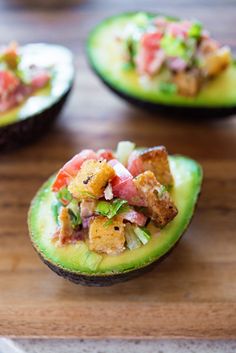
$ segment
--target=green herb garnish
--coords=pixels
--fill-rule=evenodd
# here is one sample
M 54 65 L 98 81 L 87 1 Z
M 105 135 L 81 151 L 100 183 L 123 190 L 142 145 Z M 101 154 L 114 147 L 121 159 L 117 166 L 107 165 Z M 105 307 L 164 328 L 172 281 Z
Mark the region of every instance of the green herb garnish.
M 196 38 L 194 39 L 198 39 L 200 38 L 202 33 L 202 29 L 203 27 L 201 23 L 197 21 L 195 21 L 192 25 L 188 33 L 189 37 Z
M 137 236 L 142 243 L 143 245 L 147 244 L 151 237 L 151 234 L 147 228 L 143 227 L 134 226 L 134 231 Z
M 57 225 L 59 225 L 59 212 L 61 207 L 61 203 L 56 201 L 52 203 L 51 208 L 53 216 L 54 219 Z
M 185 39 L 179 37 L 175 37 L 170 34 L 166 34 L 161 40 L 160 44 L 166 55 L 170 57 L 177 57 L 187 62 L 191 59 L 194 53 L 196 46 L 196 39 L 192 37 L 191 37 L 186 40 L 183 40 Z
M 160 82 L 159 86 L 159 90 L 163 93 L 168 94 L 173 94 L 177 92 L 177 87 L 174 83 L 168 82 Z
M 96 212 L 102 215 L 107 217 L 109 219 L 113 218 L 113 217 L 119 213 L 124 212 L 124 209 L 122 209 L 122 206 L 127 204 L 127 201 L 125 200 L 120 199 L 116 199 L 112 202 L 104 201 L 99 201 L 96 207 Z
M 72 226 L 74 229 L 78 227 L 82 222 L 80 214 L 80 208 L 77 201 L 74 198 L 67 207 L 68 207 L 68 211 L 70 216 Z
M 57 199 L 61 204 L 65 206 L 69 204 L 72 199 L 72 195 L 67 188 L 68 187 L 63 187 L 65 188 L 60 189 L 56 195 Z

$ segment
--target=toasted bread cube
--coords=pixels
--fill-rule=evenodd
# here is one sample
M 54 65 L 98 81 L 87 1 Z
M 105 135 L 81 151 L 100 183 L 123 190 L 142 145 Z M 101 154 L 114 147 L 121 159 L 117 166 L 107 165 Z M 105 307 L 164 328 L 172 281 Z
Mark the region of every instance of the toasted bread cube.
M 108 218 L 101 216 L 97 216 L 91 221 L 89 229 L 89 246 L 90 250 L 100 253 L 112 254 L 118 254 L 124 250 L 125 239 L 124 232 L 125 225 L 122 219 L 118 217 L 114 217 L 113 219 L 109 220 Z
M 58 241 L 59 245 L 63 245 L 66 241 L 70 240 L 73 234 L 73 230 L 71 222 L 69 213 L 68 208 L 62 207 L 60 210 L 59 216 L 59 220 L 60 226 L 58 234 Z
M 171 199 L 170 195 L 164 186 L 159 183 L 156 178 L 153 172 L 147 171 L 135 177 L 134 182 L 141 195 L 145 198 L 146 202 L 147 202 L 148 214 L 153 221 L 157 226 L 162 227 L 168 223 L 176 216 L 178 212 L 176 207 Z
M 105 160 L 101 161 L 91 160 L 87 160 L 82 164 L 81 168 L 78 173 L 74 180 L 69 184 L 68 189 L 74 197 L 80 200 L 84 199 L 88 199 L 92 197 L 99 198 L 103 196 L 104 190 L 110 180 L 114 177 L 115 173 L 112 167 L 108 164 L 107 164 Z
M 169 186 L 173 185 L 173 178 L 170 169 L 168 158 L 168 153 L 165 147 L 163 146 L 159 146 L 151 148 L 150 148 L 142 152 L 140 156 L 141 159 L 143 164 L 144 170 L 145 171 L 149 170 L 153 172 L 157 179 L 159 183 L 165 185 L 165 186 Z
M 177 86 L 178 91 L 181 95 L 189 97 L 193 97 L 197 95 L 201 86 L 201 79 L 200 74 L 198 70 L 193 70 L 189 71 L 181 71 L 173 75 L 173 81 Z
M 229 48 L 225 46 L 207 55 L 206 55 L 203 66 L 203 72 L 204 72 L 206 76 L 212 77 L 217 75 L 224 70 L 225 70 L 230 63 L 232 59 L 231 54 L 231 52 Z

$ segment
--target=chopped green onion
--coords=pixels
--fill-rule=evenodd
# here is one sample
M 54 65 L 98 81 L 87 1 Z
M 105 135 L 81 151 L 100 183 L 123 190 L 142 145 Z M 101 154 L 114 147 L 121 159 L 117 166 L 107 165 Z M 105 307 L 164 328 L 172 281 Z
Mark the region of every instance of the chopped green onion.
M 171 36 L 173 35 L 167 34 L 161 39 L 161 43 L 160 43 L 163 50 L 165 51 L 166 55 L 173 57 L 179 57 L 184 58 L 186 55 L 186 45 L 183 39 L 178 37 L 175 37 Z
M 61 204 L 65 206 L 69 204 L 72 199 L 72 195 L 71 194 L 68 190 L 67 187 L 63 187 L 65 188 L 60 189 L 57 194 L 56 196 L 58 200 Z
M 80 208 L 77 201 L 74 198 L 67 207 L 68 207 L 68 211 L 71 219 L 72 226 L 73 228 L 77 228 L 82 222 L 80 214 Z
M 125 229 L 125 236 L 127 248 L 131 250 L 138 248 L 141 246 L 141 243 L 139 239 L 135 233 L 134 230 L 133 226 L 131 224 L 127 223 Z
M 104 201 L 99 201 L 96 207 L 96 212 L 102 215 L 107 217 L 109 219 L 113 218 L 116 215 L 121 211 L 121 207 L 126 204 L 127 204 L 127 202 L 126 200 L 116 199 L 112 202 Z
M 123 165 L 127 165 L 129 156 L 134 149 L 135 149 L 135 145 L 133 142 L 127 141 L 120 141 L 117 146 L 116 154 L 117 158 Z
M 86 264 L 90 270 L 95 271 L 97 269 L 103 258 L 102 255 L 100 255 L 94 252 L 90 251 L 89 252 L 85 262 Z
M 128 63 L 134 66 L 135 68 L 135 57 L 137 53 L 138 49 L 138 42 L 136 38 L 131 35 L 129 35 L 125 40 L 124 44 L 125 46 L 125 50 L 127 51 L 129 60 Z
M 96 212 L 104 216 L 107 216 L 109 214 L 110 210 L 110 206 L 111 204 L 109 202 L 105 201 L 99 201 L 96 208 Z
M 193 23 L 188 33 L 189 37 L 196 38 L 194 39 L 199 39 L 202 33 L 202 24 L 199 22 L 197 21 Z
M 82 223 L 81 219 L 80 214 L 76 214 L 70 209 L 68 209 L 69 214 L 70 216 L 72 227 L 73 228 L 75 229 L 76 228 Z
M 172 57 L 177 57 L 187 62 L 191 59 L 194 53 L 196 46 L 196 39 L 192 37 L 190 37 L 186 40 L 183 39 L 179 37 L 174 37 L 170 34 L 166 34 L 161 40 L 161 46 L 167 56 Z
M 174 83 L 166 82 L 160 82 L 159 87 L 159 88 L 162 93 L 169 94 L 173 94 L 177 92 L 177 87 Z
M 151 235 L 151 234 L 147 228 L 143 227 L 134 226 L 134 231 L 137 236 L 142 243 L 143 245 L 147 244 L 150 239 Z
M 53 201 L 51 208 L 53 216 L 54 219 L 57 225 L 59 225 L 59 212 L 61 207 L 61 203 L 56 201 L 54 203 Z
M 25 69 L 26 70 L 22 70 L 18 68 L 19 69 L 15 70 L 15 73 L 16 75 L 21 81 L 22 82 L 25 84 L 30 84 L 31 80 L 31 78 L 28 71 Z
M 113 220 L 112 219 L 108 219 L 103 225 L 105 228 L 113 224 Z
M 148 13 L 143 12 L 139 12 L 139 13 L 133 15 L 132 20 L 132 22 L 136 24 L 139 27 L 144 28 L 149 24 L 150 20 L 150 15 L 146 14 Z

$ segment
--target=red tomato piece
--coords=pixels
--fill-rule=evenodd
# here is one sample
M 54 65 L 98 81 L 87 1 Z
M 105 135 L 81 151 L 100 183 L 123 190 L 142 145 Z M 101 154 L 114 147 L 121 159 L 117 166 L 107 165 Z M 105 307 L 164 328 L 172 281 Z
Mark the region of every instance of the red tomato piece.
M 108 161 L 114 159 L 115 157 L 112 150 L 106 149 L 101 149 L 97 151 L 98 158 L 100 159 L 100 158 L 104 159 Z
M 154 59 L 156 50 L 150 49 L 152 50 L 145 48 L 141 48 L 141 49 L 138 56 L 137 57 L 137 68 L 139 73 L 142 74 L 149 73 L 149 67 L 151 63 Z
M 151 75 L 158 71 L 160 68 L 164 60 L 165 56 L 163 52 L 160 48 L 160 41 L 163 35 L 162 31 L 158 31 L 151 33 L 147 33 L 142 36 L 141 43 L 141 49 L 137 58 L 137 62 L 138 70 L 141 73 L 147 73 Z
M 114 196 L 128 201 L 129 204 L 139 206 L 145 206 L 144 202 L 141 198 L 136 187 L 135 186 L 133 182 L 133 177 L 131 173 L 123 166 L 123 164 L 118 161 L 114 159 L 108 162 L 111 166 L 112 166 L 115 171 L 116 175 L 112 180 L 111 182 L 113 194 Z
M 160 41 L 163 35 L 161 31 L 157 31 L 152 33 L 147 33 L 142 36 L 141 43 L 143 46 L 144 47 L 151 49 L 158 49 L 160 46 Z
M 139 156 L 139 152 L 137 151 L 133 151 L 130 155 L 128 161 L 128 165 L 127 167 L 129 171 L 134 177 L 138 175 L 144 171 L 143 164 L 143 163 L 140 157 Z
M 86 149 L 87 150 L 83 150 L 78 154 L 76 155 L 70 160 L 60 169 L 54 182 L 52 186 L 52 190 L 55 192 L 59 191 L 62 187 L 66 186 L 72 178 L 76 176 L 81 166 L 85 160 L 93 159 L 97 160 L 98 158 L 96 153 L 92 150 Z
M 10 71 L 6 70 L 1 70 L 0 73 L 0 95 L 3 96 L 7 95 L 9 93 L 13 92 L 19 86 L 20 82 L 18 78 Z

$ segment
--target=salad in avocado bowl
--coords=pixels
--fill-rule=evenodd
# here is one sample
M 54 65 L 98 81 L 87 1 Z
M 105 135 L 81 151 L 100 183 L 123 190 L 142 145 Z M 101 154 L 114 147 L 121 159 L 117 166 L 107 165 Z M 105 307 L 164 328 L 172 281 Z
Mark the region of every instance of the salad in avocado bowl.
M 73 60 L 71 52 L 67 49 L 61 46 L 56 45 L 39 43 L 35 44 L 30 44 L 20 47 L 15 43 L 10 43 L 9 45 L 0 49 L 0 150 L 18 146 L 33 140 L 42 133 L 47 130 L 58 115 L 61 110 L 72 87 L 74 76 Z
M 128 280 L 146 271 L 170 252 L 180 239 L 192 218 L 200 189 L 202 180 L 202 170 L 199 164 L 193 160 L 183 156 L 168 156 L 165 146 L 158 146 L 151 148 L 135 148 L 135 143 L 124 141 L 118 144 L 116 151 L 104 149 L 96 151 L 89 149 L 83 150 L 69 161 L 42 186 L 32 201 L 28 216 L 29 231 L 32 243 L 37 252 L 45 263 L 58 274 L 78 284 L 93 286 L 105 286 Z
M 93 29 L 89 36 L 87 43 L 88 59 L 95 72 L 107 86 L 120 96 L 130 102 L 143 107 L 163 111 L 174 115 L 179 113 L 184 116 L 211 117 L 228 115 L 236 112 L 236 66 L 230 48 L 222 45 L 214 39 L 199 21 L 173 18 L 145 12 L 137 12 L 133 13 L 123 13 L 104 20 Z

